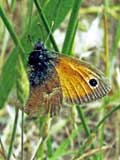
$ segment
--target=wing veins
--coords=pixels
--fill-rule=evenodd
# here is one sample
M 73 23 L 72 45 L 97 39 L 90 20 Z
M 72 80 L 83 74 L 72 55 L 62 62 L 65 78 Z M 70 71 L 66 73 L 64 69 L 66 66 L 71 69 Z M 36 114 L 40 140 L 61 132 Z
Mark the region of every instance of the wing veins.
M 68 96 L 69 97 L 70 97 L 71 104 L 72 103 L 74 103 L 72 98 L 69 92 L 69 89 L 68 89 L 66 84 L 64 82 L 64 88 L 65 86 Z
M 88 86 L 88 83 L 84 77 L 83 74 L 80 73 L 79 70 L 78 70 L 74 68 L 69 64 L 70 67 L 80 75 L 80 76 L 86 83 Z M 88 97 L 89 101 L 90 100 L 89 95 L 86 90 L 82 84 L 83 83 L 79 83 L 81 84 L 81 86 L 85 92 L 87 97 Z M 91 87 L 89 87 L 91 91 L 94 95 L 97 99 L 97 97 L 95 93 L 94 90 L 91 89 Z M 86 73 L 85 72 L 85 74 L 86 74 Z M 93 98 L 92 97 L 92 99 L 93 99 Z

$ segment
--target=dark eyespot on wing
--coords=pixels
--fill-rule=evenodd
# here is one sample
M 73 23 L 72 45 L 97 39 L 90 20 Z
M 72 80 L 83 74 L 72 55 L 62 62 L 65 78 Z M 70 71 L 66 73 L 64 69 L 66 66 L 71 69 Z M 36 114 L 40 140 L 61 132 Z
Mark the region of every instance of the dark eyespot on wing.
M 98 83 L 97 80 L 98 79 L 93 78 L 89 80 L 89 85 L 90 83 L 91 87 L 96 87 Z

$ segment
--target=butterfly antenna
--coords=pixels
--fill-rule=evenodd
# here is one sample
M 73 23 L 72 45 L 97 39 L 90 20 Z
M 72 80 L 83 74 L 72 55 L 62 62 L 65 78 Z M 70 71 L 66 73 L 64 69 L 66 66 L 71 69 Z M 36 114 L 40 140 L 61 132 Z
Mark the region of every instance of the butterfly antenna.
M 30 34 L 28 34 L 27 40 L 28 38 L 28 43 L 29 41 L 32 47 L 33 48 L 34 48 L 34 44 L 32 40 L 32 38 Z
M 50 31 L 46 39 L 44 44 L 46 45 L 47 41 L 48 41 L 50 36 L 52 33 L 54 25 L 55 24 L 53 20 L 50 28 Z

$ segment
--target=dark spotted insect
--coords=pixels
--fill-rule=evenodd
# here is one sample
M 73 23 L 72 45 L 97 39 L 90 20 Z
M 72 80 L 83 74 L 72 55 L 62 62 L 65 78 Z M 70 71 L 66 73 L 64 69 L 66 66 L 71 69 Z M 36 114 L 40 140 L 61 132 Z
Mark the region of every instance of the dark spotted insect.
M 54 115 L 59 112 L 59 111 L 63 104 L 63 99 L 66 103 L 73 104 L 81 104 L 86 103 L 97 100 L 98 99 L 106 95 L 110 90 L 111 89 L 110 84 L 108 80 L 99 70 L 87 63 L 83 61 L 75 59 L 75 58 L 65 56 L 61 54 L 56 54 L 47 50 L 44 46 L 42 42 L 38 41 L 35 45 L 35 46 L 29 57 L 28 63 L 29 69 L 28 78 L 29 76 L 30 86 L 30 94 L 25 110 L 30 116 L 39 116 L 44 115 L 50 113 L 50 115 Z

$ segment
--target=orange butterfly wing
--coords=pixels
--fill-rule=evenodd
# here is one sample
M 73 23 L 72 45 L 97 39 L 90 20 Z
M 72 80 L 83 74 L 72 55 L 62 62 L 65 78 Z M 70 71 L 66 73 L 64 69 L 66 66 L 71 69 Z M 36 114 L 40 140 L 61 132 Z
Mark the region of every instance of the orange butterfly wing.
M 101 72 L 85 62 L 64 56 L 60 56 L 59 58 L 58 56 L 58 62 L 55 67 L 59 76 L 59 78 L 64 98 L 67 103 L 78 104 L 86 103 L 100 98 L 107 94 L 110 90 L 110 88 L 111 88 L 107 78 L 105 78 L 103 74 Z M 91 83 L 90 81 L 91 79 Z

